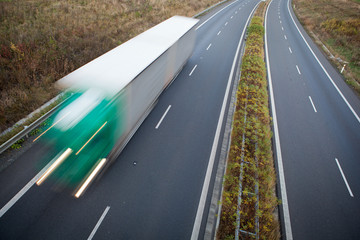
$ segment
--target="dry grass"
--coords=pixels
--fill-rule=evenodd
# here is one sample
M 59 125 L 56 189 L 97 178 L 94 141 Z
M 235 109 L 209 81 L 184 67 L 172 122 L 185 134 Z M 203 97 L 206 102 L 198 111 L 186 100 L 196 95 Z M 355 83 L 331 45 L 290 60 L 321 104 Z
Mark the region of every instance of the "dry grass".
M 350 63 L 345 67 L 344 75 L 348 83 L 360 94 L 360 0 L 294 0 L 295 11 L 299 19 L 310 34 L 316 36 L 314 40 L 321 45 L 321 43 L 316 39 L 319 38 L 336 58 L 340 57 L 342 59 Z M 339 71 L 344 65 L 335 59 L 332 59 L 334 64 L 338 67 Z
M 254 16 L 257 16 L 263 18 L 265 17 L 265 13 L 268 5 L 269 3 L 269 1 L 264 1 L 266 2 L 261 2 L 258 6 L 258 7 L 255 13 L 254 12 Z
M 198 12 L 218 2 L 218 0 L 135 0 L 131 1 L 119 0 L 65 0 L 59 1 L 37 0 L 0 0 L 0 121 L 0 131 L 4 130 L 56 95 L 58 91 L 54 86 L 54 82 L 84 64 L 151 27 L 174 15 L 192 16 Z
M 263 39 L 264 34 L 263 21 L 263 14 L 266 4 L 259 8 L 248 29 L 248 37 L 246 43 L 245 51 L 242 61 L 240 82 L 237 92 L 237 96 L 236 109 L 234 115 L 230 149 L 224 184 L 220 222 L 217 234 L 217 239 L 223 239 L 227 240 L 234 239 L 237 217 L 237 209 L 239 208 L 240 214 L 240 229 L 249 232 L 254 233 L 258 232 L 259 239 L 280 239 L 279 223 L 276 213 L 278 202 L 275 192 L 276 174 L 274 168 L 274 164 L 272 151 L 270 121 L 266 74 L 264 58 Z M 240 239 L 255 239 L 252 235 L 240 233 Z M 258 184 L 258 194 L 259 198 L 258 211 L 256 208 L 256 184 Z M 238 207 L 238 195 L 241 194 L 241 203 Z M 258 218 L 259 228 L 256 228 L 256 218 Z M 242 175 L 241 183 L 239 178 Z M 241 184 L 242 190 L 238 185 Z

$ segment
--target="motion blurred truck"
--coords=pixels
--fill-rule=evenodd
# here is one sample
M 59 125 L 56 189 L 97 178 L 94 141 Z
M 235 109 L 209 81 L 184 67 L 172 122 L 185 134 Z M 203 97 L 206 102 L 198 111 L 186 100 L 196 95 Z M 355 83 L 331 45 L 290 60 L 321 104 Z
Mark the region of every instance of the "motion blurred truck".
M 178 74 L 186 63 L 193 51 L 196 35 L 195 26 L 199 20 L 178 16 L 174 16 L 137 36 L 79 68 L 58 81 L 58 85 L 71 94 L 68 99 L 50 119 L 50 124 L 36 140 L 41 141 L 52 146 L 51 154 L 46 159 L 53 159 L 49 167 L 38 180 L 36 184 L 40 185 L 48 178 L 63 185 L 70 186 L 75 189 L 74 195 L 79 198 L 96 176 L 117 157 L 152 109 L 159 96 Z

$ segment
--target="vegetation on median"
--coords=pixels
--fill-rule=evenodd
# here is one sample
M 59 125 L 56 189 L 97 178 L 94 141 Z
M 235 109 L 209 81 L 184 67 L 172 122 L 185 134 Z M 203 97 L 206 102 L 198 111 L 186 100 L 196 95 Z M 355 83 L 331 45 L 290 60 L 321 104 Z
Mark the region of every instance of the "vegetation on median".
M 245 52 L 242 61 L 240 82 L 238 87 L 236 109 L 234 115 L 231 143 L 223 189 L 222 203 L 222 209 L 220 219 L 220 223 L 217 234 L 217 239 L 234 239 L 237 217 L 238 195 L 241 194 L 240 215 L 240 229 L 251 234 L 240 233 L 240 239 L 255 239 L 254 234 L 258 234 L 259 239 L 279 239 L 280 237 L 278 217 L 276 213 L 277 206 L 279 202 L 275 193 L 276 174 L 275 174 L 272 150 L 269 109 L 266 73 L 264 59 L 263 38 L 264 34 L 263 19 L 263 12 L 266 8 L 266 3 L 261 3 L 248 28 L 248 35 L 246 43 Z M 239 183 L 239 175 L 242 175 L 242 179 Z M 257 220 L 259 224 L 257 229 Z M 241 193 L 240 188 L 239 184 L 241 184 Z
M 346 63 L 346 65 L 343 74 L 345 76 L 347 83 L 351 86 L 360 94 L 360 4 L 359 0 L 293 0 L 294 11 L 302 24 L 314 39 L 315 42 L 322 48 L 322 44 L 324 44 L 334 57 L 330 58 L 340 71 Z M 338 60 L 339 58 L 347 62 L 347 63 Z

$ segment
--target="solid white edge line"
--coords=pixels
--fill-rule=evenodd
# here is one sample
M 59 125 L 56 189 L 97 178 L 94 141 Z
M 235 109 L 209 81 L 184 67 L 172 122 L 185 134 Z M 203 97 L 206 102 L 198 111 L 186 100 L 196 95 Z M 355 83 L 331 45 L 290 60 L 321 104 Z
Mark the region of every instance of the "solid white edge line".
M 335 158 L 337 165 L 341 173 L 343 179 L 345 183 L 351 197 L 355 197 L 354 196 L 351 190 L 346 178 L 340 165 L 340 163 L 339 163 L 337 158 Z
M 194 71 L 197 67 L 197 65 L 195 65 L 189 75 L 190 77 L 192 75 Z
M 228 7 L 235 3 L 239 1 L 240 0 L 237 0 L 232 3 L 226 6 L 217 12 L 209 18 L 202 23 L 202 24 L 198 26 L 195 30 L 198 30 L 200 28 L 206 23 L 219 13 Z
M 299 75 L 301 75 L 301 73 L 299 69 L 298 65 L 296 65 L 296 69 L 297 69 Z
M 107 206 L 100 218 L 92 231 L 87 240 L 91 240 L 94 236 L 101 224 L 108 212 L 110 208 L 110 206 Z
M 209 50 L 212 44 L 210 43 L 206 50 Z
M 159 121 L 155 128 L 156 129 L 158 129 L 163 120 L 167 114 L 171 107 L 171 105 L 169 105 L 167 109 Z
M 309 96 L 309 99 L 316 114 L 317 111 L 315 106 L 312 100 L 311 96 Z
M 227 101 L 234 72 L 235 72 L 236 62 L 239 54 L 242 41 L 245 31 L 246 27 L 244 27 L 243 31 L 240 38 L 234 58 L 225 93 L 220 114 L 212 147 L 205 178 L 197 211 L 191 236 L 191 240 L 197 240 L 199 235 L 202 219 L 206 202 L 206 200 L 210 183 L 211 176 L 216 154 L 218 144 L 224 116 Z M 260 2 L 258 2 L 253 9 L 248 18 L 246 22 L 245 26 L 247 26 L 251 16 L 256 8 Z
M 36 182 L 43 174 L 56 160 L 60 155 L 59 153 L 57 156 L 53 158 L 53 160 L 48 163 L 35 177 L 31 180 L 14 196 L 5 206 L 1 208 L 0 213 L 0 218 L 19 200 Z
M 270 94 L 273 123 L 275 141 L 276 149 L 277 161 L 279 178 L 281 193 L 281 198 L 282 204 L 281 204 L 283 211 L 284 223 L 286 239 L 288 240 L 292 240 L 293 238 L 291 224 L 286 187 L 284 171 L 281 150 L 279 133 L 277 120 L 276 109 L 273 90 L 271 75 L 269 58 L 267 40 L 267 19 L 268 11 L 272 2 L 272 0 L 267 7 L 265 18 L 265 46 L 266 58 L 267 72 L 269 84 L 269 88 Z
M 308 43 L 299 29 L 293 17 L 289 7 L 289 1 L 291 0 L 288 0 L 287 5 L 289 14 L 296 28 L 299 33 L 310 51 L 322 69 L 337 91 L 345 102 L 348 107 L 351 111 L 359 123 L 360 123 L 360 119 L 359 117 L 352 107 L 343 94 L 337 86 L 322 64 L 321 63 Z

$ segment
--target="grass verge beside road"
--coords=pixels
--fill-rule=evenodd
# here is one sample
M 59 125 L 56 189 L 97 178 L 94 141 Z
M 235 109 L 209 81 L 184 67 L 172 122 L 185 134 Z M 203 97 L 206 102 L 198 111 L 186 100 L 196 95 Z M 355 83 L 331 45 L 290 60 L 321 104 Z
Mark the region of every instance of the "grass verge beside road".
M 264 34 L 263 19 L 266 2 L 260 4 L 260 5 L 248 28 L 248 35 L 244 55 L 242 61 L 240 82 L 237 92 L 237 101 L 234 116 L 231 143 L 223 189 L 221 217 L 216 239 L 234 239 L 238 223 L 241 239 L 255 239 L 256 234 L 261 239 L 280 239 L 279 223 L 276 211 L 279 202 L 275 193 L 276 176 L 272 151 L 270 120 L 266 73 L 264 58 Z M 237 202 L 240 194 L 241 201 Z
M 0 0 L 0 122 L 0 132 L 4 131 L 58 94 L 59 90 L 54 87 L 54 82 L 77 68 L 155 25 L 174 15 L 192 16 L 218 2 L 220 0 L 188 0 L 180 1 L 158 0 L 114 1 L 99 0 L 95 1 L 85 0 L 80 1 L 76 0 L 51 1 L 45 0 L 12 0 L 8 1 Z M 23 129 L 23 126 L 17 126 L 14 130 L 0 138 L 1 143 Z M 28 125 L 30 121 L 24 125 Z
M 342 74 L 345 78 L 347 83 L 360 95 L 360 0 L 293 0 L 293 9 L 301 23 L 313 39 L 326 53 L 334 65 L 341 71 L 344 65 L 346 65 Z M 323 43 L 333 56 L 334 57 L 329 57 L 329 52 L 323 47 Z

